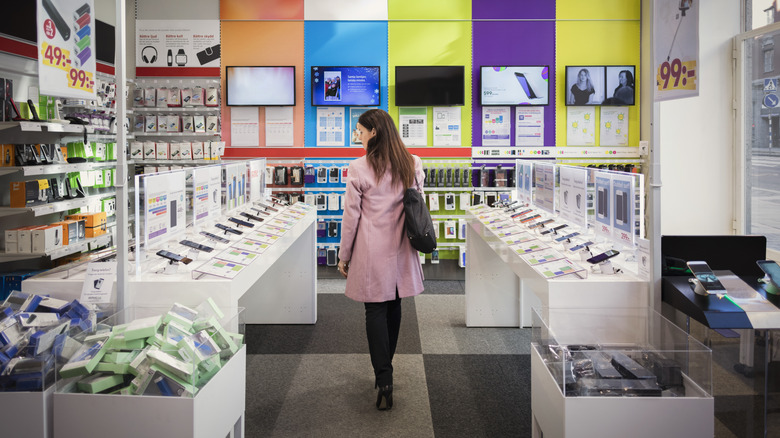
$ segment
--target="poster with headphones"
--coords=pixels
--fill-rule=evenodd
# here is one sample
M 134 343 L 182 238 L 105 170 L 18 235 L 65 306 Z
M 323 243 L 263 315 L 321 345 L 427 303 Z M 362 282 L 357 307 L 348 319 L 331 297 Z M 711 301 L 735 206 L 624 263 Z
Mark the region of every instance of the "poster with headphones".
M 96 64 L 94 0 L 38 0 L 37 15 L 38 57 L 39 83 L 40 93 L 44 95 L 89 99 L 95 99 L 95 80 Z
M 136 20 L 136 73 L 137 77 L 148 76 L 218 76 L 220 64 L 220 25 L 218 20 Z

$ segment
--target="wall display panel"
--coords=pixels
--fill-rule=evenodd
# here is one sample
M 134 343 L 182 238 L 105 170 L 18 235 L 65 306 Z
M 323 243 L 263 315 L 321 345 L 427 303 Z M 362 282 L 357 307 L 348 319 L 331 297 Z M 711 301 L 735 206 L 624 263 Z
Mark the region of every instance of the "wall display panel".
M 257 0 L 249 2 L 245 0 L 219 0 L 220 14 L 220 19 L 225 20 L 300 20 L 304 19 L 304 0 Z
M 639 20 L 641 15 L 641 0 L 595 0 L 584 2 L 577 0 L 558 0 L 549 3 L 555 3 L 557 10 L 557 20 Z
M 473 22 L 473 85 L 472 89 L 473 103 L 472 126 L 481 127 L 481 108 L 480 104 L 479 71 L 481 65 L 517 64 L 519 60 L 525 65 L 549 65 L 550 104 L 543 107 L 544 121 L 544 144 L 551 146 L 556 144 L 555 130 L 556 104 L 555 94 L 556 74 L 555 44 L 556 28 L 555 22 L 551 21 L 536 22 L 532 21 L 517 22 L 492 21 L 490 22 Z M 472 136 L 472 145 L 481 146 L 481 129 L 474 129 Z M 512 41 L 534 41 L 534 44 L 513 44 Z M 515 123 L 512 123 L 510 138 L 515 139 Z M 516 114 L 516 108 L 512 107 L 513 121 Z
M 312 66 L 310 71 L 312 96 L 312 106 L 376 106 L 380 104 L 380 68 L 376 66 Z
M 389 20 L 470 20 L 472 11 L 472 0 L 428 0 L 424 1 L 414 0 L 388 0 L 388 12 Z
M 379 96 L 380 108 L 387 109 L 388 79 L 388 33 L 387 22 L 306 21 L 305 26 L 305 79 L 307 86 L 305 90 L 305 138 L 306 146 L 316 147 L 317 129 L 317 107 L 312 106 L 311 66 L 378 66 L 380 87 Z M 349 146 L 349 136 L 345 136 L 343 146 Z M 349 114 L 348 109 L 345 114 Z
M 566 66 L 587 66 L 640 65 L 640 20 L 599 21 L 558 21 L 556 25 L 556 73 L 559 78 L 565 78 Z M 567 125 L 565 108 L 567 92 L 566 80 L 556 80 L 555 98 L 557 111 L 555 123 L 556 135 L 556 144 L 567 145 L 566 132 Z M 628 146 L 637 146 L 639 142 L 639 112 L 640 98 L 639 93 L 635 93 L 634 106 L 629 106 L 629 133 Z M 600 126 L 600 111 L 593 111 L 596 117 L 595 126 Z M 635 77 L 635 83 L 637 87 L 641 86 L 642 77 Z M 595 144 L 600 146 L 600 139 L 597 135 Z M 561 10 L 559 5 L 559 16 Z
M 389 33 L 389 63 L 392 67 L 388 73 L 388 92 L 389 112 L 398 124 L 398 108 L 395 102 L 395 66 L 420 66 L 451 65 L 464 66 L 465 103 L 461 110 L 462 146 L 469 146 L 472 135 L 472 78 L 471 21 L 431 22 L 419 21 L 421 22 L 388 22 Z M 428 138 L 433 140 L 433 123 L 428 123 Z M 428 108 L 428 121 L 432 120 L 432 110 Z
M 225 72 L 226 87 L 224 88 L 227 106 L 292 106 L 296 105 L 295 92 L 295 66 L 227 66 Z
M 363 0 L 359 1 L 351 0 L 330 0 L 325 2 L 321 0 L 305 0 L 304 15 L 306 20 L 388 20 L 388 0 Z
M 216 20 L 220 19 L 219 10 L 219 3 L 212 0 L 192 0 L 185 3 L 177 1 L 143 0 L 135 0 L 135 20 L 159 20 L 163 19 L 180 20 Z M 133 2 L 125 1 L 128 5 Z
M 304 65 L 304 26 L 303 22 L 280 22 L 264 21 L 260 22 L 238 21 L 222 21 L 222 64 L 226 66 L 295 66 L 295 88 L 296 104 L 293 108 L 293 146 L 302 146 L 304 141 L 304 107 L 302 99 L 304 95 Z M 257 108 L 259 115 L 259 134 L 258 143 L 262 148 L 266 143 L 265 108 Z M 226 106 L 226 99 L 222 99 L 222 126 L 230 126 L 231 108 Z M 231 144 L 230 129 L 223 129 L 222 138 L 227 144 Z M 243 150 L 244 156 L 262 156 L 261 152 L 254 153 L 249 150 Z M 249 40 L 254 47 L 262 47 L 264 50 L 246 50 Z M 222 90 L 226 89 L 225 78 L 223 69 Z
M 556 7 L 556 2 L 552 1 L 520 0 L 472 0 L 472 16 L 474 20 L 481 19 L 543 19 L 555 19 Z

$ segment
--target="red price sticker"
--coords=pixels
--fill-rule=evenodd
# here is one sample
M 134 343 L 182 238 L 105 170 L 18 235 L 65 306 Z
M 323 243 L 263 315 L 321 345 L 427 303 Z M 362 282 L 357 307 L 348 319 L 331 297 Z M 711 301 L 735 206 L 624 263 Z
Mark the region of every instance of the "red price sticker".
M 42 46 L 41 55 L 43 60 L 43 64 L 49 66 L 61 69 L 66 72 L 70 70 L 71 63 L 69 51 L 56 46 L 49 45 L 48 43 L 44 42 Z
M 697 77 L 696 60 L 682 62 L 678 57 L 671 61 L 665 61 L 659 66 L 656 78 L 658 89 L 659 91 L 668 90 L 696 90 Z
M 68 73 L 69 78 L 68 83 L 68 87 L 88 92 L 93 92 L 94 86 L 93 73 L 74 68 L 71 68 Z

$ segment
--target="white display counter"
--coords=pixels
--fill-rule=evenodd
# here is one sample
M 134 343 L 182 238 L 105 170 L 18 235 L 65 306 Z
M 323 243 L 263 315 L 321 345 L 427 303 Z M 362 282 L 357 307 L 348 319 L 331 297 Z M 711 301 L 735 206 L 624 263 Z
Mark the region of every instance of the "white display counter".
M 0 424 L 3 424 L 3 436 L 14 437 L 36 437 L 49 438 L 53 437 L 53 397 L 55 388 L 52 384 L 46 391 L 30 392 L 0 392 Z
M 572 274 L 548 280 L 512 250 L 500 236 L 486 225 L 469 209 L 467 213 L 466 288 L 466 325 L 470 327 L 528 327 L 531 323 L 531 308 L 536 307 L 567 308 L 596 307 L 610 308 L 647 307 L 649 300 L 648 283 L 631 272 L 623 272 L 611 275 L 589 272 L 584 279 Z M 582 262 L 583 268 L 589 268 L 588 263 Z

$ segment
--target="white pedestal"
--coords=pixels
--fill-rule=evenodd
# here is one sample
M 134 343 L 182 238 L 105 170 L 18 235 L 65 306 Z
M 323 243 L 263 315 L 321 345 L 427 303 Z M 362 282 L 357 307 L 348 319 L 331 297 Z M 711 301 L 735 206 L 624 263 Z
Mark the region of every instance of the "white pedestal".
M 244 437 L 244 422 L 246 375 L 246 348 L 245 346 L 192 398 L 58 393 L 54 393 L 54 427 L 58 438 L 76 438 L 104 436 L 114 438 L 162 437 L 169 438 L 221 438 L 231 434 L 236 438 Z
M 53 437 L 53 406 L 54 384 L 48 390 L 39 392 L 0 392 L 0 424 L 2 424 L 2 435 L 9 437 L 38 437 L 49 438 Z
M 536 349 L 532 347 L 531 358 L 532 410 L 532 437 L 537 438 L 626 438 L 656 438 L 661 437 L 712 438 L 714 434 L 714 398 L 705 396 L 695 397 L 565 397 Z M 696 394 L 699 389 L 687 380 L 686 393 Z

